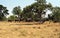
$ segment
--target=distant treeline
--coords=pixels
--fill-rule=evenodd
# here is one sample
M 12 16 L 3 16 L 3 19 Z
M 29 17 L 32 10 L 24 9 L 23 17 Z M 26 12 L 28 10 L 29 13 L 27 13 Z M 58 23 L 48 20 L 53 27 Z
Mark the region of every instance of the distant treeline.
M 33 22 L 31 21 L 42 22 L 49 21 L 50 20 L 54 22 L 60 22 L 60 7 L 52 7 L 54 6 L 50 3 L 48 3 L 48 5 L 46 0 L 34 0 L 37 2 L 34 2 L 34 3 L 30 5 L 25 7 L 25 9 L 24 7 L 22 11 L 20 6 L 18 6 L 13 8 L 12 12 L 13 16 L 12 14 L 11 16 L 7 18 L 5 17 L 10 14 L 8 12 L 9 10 L 7 8 L 2 5 L 0 5 L 0 21 L 7 21 L 5 20 L 12 21 L 20 21 Z M 49 16 L 47 18 L 45 17 L 46 13 L 49 9 L 52 13 L 47 15 Z

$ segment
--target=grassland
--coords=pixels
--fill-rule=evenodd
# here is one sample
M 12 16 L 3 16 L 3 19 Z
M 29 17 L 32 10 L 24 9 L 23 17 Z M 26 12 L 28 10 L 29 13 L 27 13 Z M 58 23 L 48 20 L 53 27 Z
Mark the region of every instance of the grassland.
M 36 22 L 0 22 L 0 38 L 60 38 L 60 23 L 56 23 L 50 22 L 52 23 L 46 22 L 42 24 L 40 24 Z

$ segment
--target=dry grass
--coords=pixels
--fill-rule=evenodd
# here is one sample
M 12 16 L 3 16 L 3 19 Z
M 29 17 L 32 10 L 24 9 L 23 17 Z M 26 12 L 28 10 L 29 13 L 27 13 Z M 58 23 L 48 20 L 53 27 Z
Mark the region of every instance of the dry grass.
M 11 22 L 13 23 L 9 22 L 0 22 L 0 38 L 60 38 L 60 23 L 56 23 L 50 22 L 52 23 L 46 22 L 44 24 L 40 24 L 36 22 L 19 22 L 21 23 L 17 22 Z

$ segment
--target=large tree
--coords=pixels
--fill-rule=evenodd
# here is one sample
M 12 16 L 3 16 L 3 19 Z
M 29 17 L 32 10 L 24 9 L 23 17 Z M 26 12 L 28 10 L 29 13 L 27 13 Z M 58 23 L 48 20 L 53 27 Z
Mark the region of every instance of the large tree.
M 47 13 L 46 12 L 45 10 L 48 9 L 50 9 L 52 6 L 50 3 L 46 4 L 46 0 L 37 0 L 37 2 L 31 5 L 33 5 L 33 10 L 36 14 L 37 12 L 38 17 L 41 18 L 42 18 L 42 15 Z
M 16 6 L 18 7 L 14 7 L 12 12 L 14 16 L 15 15 L 16 15 L 20 21 L 21 17 L 21 13 L 22 13 L 20 6 Z
M 60 22 L 60 7 L 54 7 L 52 11 L 52 16 L 50 16 L 54 19 L 52 20 L 55 21 Z
M 9 14 L 7 8 L 2 5 L 0 5 L 0 21 L 5 20 L 6 16 Z
M 43 14 L 46 14 L 46 11 L 45 11 L 46 9 L 50 9 L 52 6 L 50 3 L 46 4 L 46 0 L 36 0 L 36 2 L 28 6 L 23 9 L 24 14 L 26 17 L 29 17 L 27 15 L 29 15 L 31 19 L 31 17 L 33 17 L 33 20 L 38 20 L 39 21 L 40 19 L 42 19 L 42 16 Z M 28 14 L 26 15 L 26 14 Z
M 32 21 L 33 17 L 32 7 L 29 5 L 30 6 L 26 6 L 23 10 L 23 14 L 24 20 L 28 20 L 28 19 Z

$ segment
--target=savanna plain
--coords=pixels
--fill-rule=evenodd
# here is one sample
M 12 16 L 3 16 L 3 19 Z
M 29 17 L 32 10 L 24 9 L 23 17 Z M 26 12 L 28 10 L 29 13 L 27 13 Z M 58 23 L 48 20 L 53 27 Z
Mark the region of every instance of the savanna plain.
M 0 38 L 60 38 L 60 23 L 57 23 L 49 22 L 48 21 L 46 22 L 42 24 L 41 24 L 37 22 L 0 22 Z

